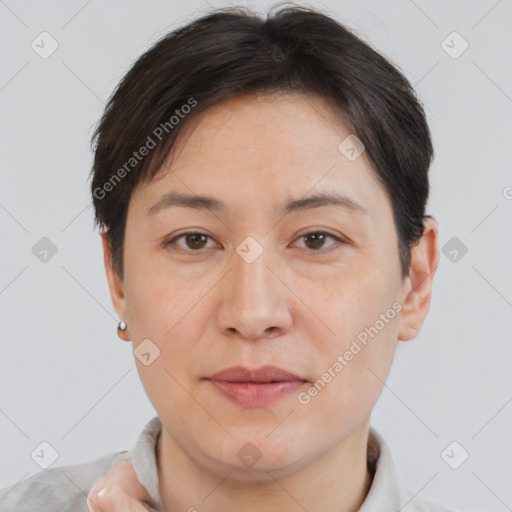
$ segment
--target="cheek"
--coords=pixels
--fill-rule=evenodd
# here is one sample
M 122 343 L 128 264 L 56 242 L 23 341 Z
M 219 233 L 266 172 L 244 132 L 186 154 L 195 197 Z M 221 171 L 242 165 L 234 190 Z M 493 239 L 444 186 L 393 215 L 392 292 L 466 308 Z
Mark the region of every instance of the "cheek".
M 390 309 L 399 295 L 395 273 L 383 271 L 375 259 L 362 260 L 360 265 L 347 268 L 340 268 L 338 272 L 332 272 L 329 278 L 319 283 L 311 283 L 302 292 L 308 303 L 329 328 L 332 340 L 331 344 L 335 346 L 337 350 L 343 350 L 348 343 L 359 334 L 379 320 L 380 316 Z
M 146 257 L 140 252 L 127 252 L 126 263 L 126 285 L 127 305 L 133 325 L 139 330 L 142 335 L 160 340 L 172 335 L 173 331 L 180 328 L 180 323 L 189 322 L 187 313 L 199 299 L 200 291 L 197 287 L 193 287 L 187 280 L 181 279 L 167 268 L 163 268 L 157 258 Z
M 317 356 L 316 375 L 321 381 L 317 387 L 321 389 L 317 396 L 323 395 L 322 400 L 340 405 L 342 410 L 352 410 L 361 406 L 370 409 L 377 398 L 391 365 L 396 345 L 400 303 L 396 302 L 399 292 L 394 274 L 383 272 L 369 264 L 359 271 L 343 274 L 326 284 L 321 293 L 317 293 L 315 306 L 323 321 L 331 330 L 330 334 L 321 338 L 317 338 L 320 342 L 313 348 Z
M 132 295 L 130 307 L 133 315 L 136 339 L 140 340 L 148 338 L 154 341 L 159 350 L 159 355 L 151 367 L 146 367 L 137 361 L 139 375 L 148 394 L 154 400 L 164 400 L 161 406 L 170 401 L 183 409 L 189 407 L 190 396 L 183 394 L 183 389 L 180 384 L 192 390 L 191 385 L 197 370 L 198 362 L 205 360 L 200 341 L 204 336 L 204 330 L 210 316 L 205 295 L 209 287 L 192 286 L 187 282 L 175 280 L 164 280 L 164 274 L 153 274 L 146 274 L 144 280 Z
M 317 379 L 301 397 L 299 402 L 309 420 L 318 422 L 318 429 L 331 429 L 334 436 L 339 435 L 338 429 L 344 427 L 348 433 L 370 414 L 380 394 L 392 363 L 395 345 L 394 338 L 395 326 L 391 322 L 376 335 L 369 335 L 365 344 L 355 337 L 341 340 L 327 351 L 329 355 L 323 354 L 321 368 L 317 375 Z

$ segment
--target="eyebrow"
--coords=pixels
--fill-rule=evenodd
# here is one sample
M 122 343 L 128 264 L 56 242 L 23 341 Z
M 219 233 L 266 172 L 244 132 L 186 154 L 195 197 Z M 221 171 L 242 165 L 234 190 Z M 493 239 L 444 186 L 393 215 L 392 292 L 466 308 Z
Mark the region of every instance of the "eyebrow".
M 325 192 L 298 199 L 291 199 L 287 201 L 278 209 L 276 213 L 282 215 L 318 207 L 329 206 L 337 206 L 345 209 L 350 212 L 356 213 L 362 215 L 368 214 L 368 211 L 360 204 L 348 196 L 337 192 Z M 147 213 L 150 217 L 163 210 L 175 207 L 181 207 L 190 208 L 226 214 L 230 213 L 229 209 L 225 203 L 211 196 L 199 195 L 193 195 L 177 192 L 171 192 L 164 195 L 148 209 Z

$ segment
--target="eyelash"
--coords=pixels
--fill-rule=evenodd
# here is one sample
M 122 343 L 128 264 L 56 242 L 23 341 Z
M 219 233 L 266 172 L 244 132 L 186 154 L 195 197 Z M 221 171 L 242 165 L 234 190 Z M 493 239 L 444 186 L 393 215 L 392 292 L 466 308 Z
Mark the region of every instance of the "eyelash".
M 330 233 L 318 230 L 314 230 L 303 233 L 297 237 L 297 240 L 309 236 L 307 235 L 317 234 L 326 235 L 337 242 L 326 249 L 317 249 L 319 250 L 304 248 L 302 249 L 312 253 L 319 253 L 324 254 L 335 248 L 339 248 L 347 243 L 346 241 Z M 193 231 L 189 231 L 177 235 L 166 241 L 164 241 L 164 247 L 167 248 L 172 245 L 176 245 L 176 241 L 189 235 L 201 235 L 211 239 L 213 238 L 204 233 Z M 178 246 L 178 249 L 188 253 L 194 253 L 201 254 L 208 249 L 190 250 L 192 249 L 184 249 Z

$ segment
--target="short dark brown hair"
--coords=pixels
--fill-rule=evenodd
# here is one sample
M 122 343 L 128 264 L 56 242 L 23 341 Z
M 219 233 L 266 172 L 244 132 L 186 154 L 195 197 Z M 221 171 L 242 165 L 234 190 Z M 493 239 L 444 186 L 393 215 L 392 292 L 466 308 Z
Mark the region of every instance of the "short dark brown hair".
M 301 6 L 275 5 L 264 20 L 246 7 L 230 7 L 217 9 L 165 35 L 138 59 L 122 79 L 110 98 L 91 140 L 94 151 L 91 186 L 92 199 L 95 211 L 95 225 L 108 230 L 114 270 L 123 278 L 123 248 L 129 200 L 135 187 L 154 178 L 172 148 L 178 132 L 192 117 L 221 102 L 239 96 L 259 92 L 295 92 L 318 95 L 326 99 L 343 118 L 348 117 L 352 131 L 364 145 L 373 170 L 390 197 L 399 242 L 398 247 L 403 278 L 408 275 L 412 248 L 423 235 L 426 202 L 429 194 L 428 172 L 433 155 L 431 137 L 423 109 L 412 86 L 397 67 L 340 23 L 317 9 Z

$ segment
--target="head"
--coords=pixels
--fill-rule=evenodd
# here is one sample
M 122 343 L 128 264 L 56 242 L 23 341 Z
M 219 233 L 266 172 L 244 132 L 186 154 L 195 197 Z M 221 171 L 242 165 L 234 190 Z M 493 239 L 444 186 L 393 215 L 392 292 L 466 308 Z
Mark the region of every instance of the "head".
M 428 170 L 434 153 L 424 112 L 407 80 L 396 67 L 338 22 L 314 9 L 295 7 L 282 9 L 262 19 L 243 8 L 218 10 L 166 35 L 136 61 L 115 90 L 94 135 L 95 150 L 91 187 L 97 225 L 101 228 L 108 281 L 115 311 L 129 327 L 125 335 L 136 347 L 151 346 L 151 365 L 136 359 L 141 381 L 167 432 L 195 460 L 211 468 L 225 466 L 245 470 L 237 452 L 249 441 L 263 453 L 260 468 L 284 473 L 311 463 L 359 430 L 363 432 L 389 370 L 398 341 L 415 338 L 429 309 L 432 279 L 438 256 L 436 221 L 424 214 L 429 191 Z M 253 368 L 271 364 L 288 370 L 305 380 L 295 391 L 265 406 L 246 407 L 225 398 L 208 378 L 220 370 L 237 365 Z M 295 412 L 276 428 L 286 414 Z

